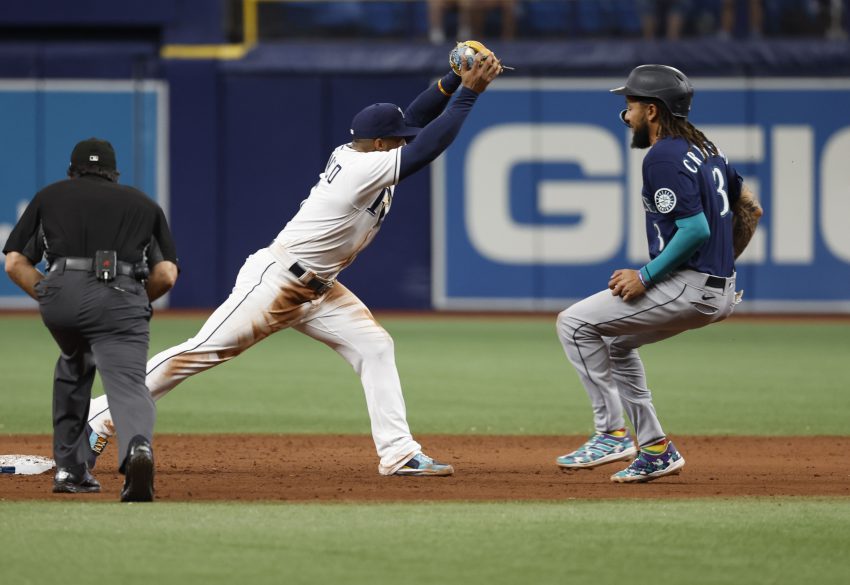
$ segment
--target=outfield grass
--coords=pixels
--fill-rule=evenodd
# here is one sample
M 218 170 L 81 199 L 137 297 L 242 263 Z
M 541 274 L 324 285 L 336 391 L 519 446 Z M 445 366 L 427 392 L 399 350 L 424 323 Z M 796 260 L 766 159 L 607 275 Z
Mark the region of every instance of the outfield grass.
M 661 420 L 670 434 L 838 435 L 847 433 L 846 413 L 850 411 L 850 374 L 847 367 L 850 323 L 793 323 L 728 321 L 641 349 Z M 554 319 L 433 318 L 421 317 L 380 319 L 393 336 L 413 433 L 512 434 L 572 434 L 592 431 L 589 402 L 554 333 Z M 369 424 L 359 380 L 346 363 L 325 346 L 293 331 L 284 331 L 267 339 L 233 361 L 190 379 L 159 403 L 157 432 L 369 433 Z M 58 349 L 37 317 L 0 317 L 0 368 L 2 372 L 0 433 L 50 433 L 51 375 Z M 153 321 L 151 351 L 158 351 L 194 335 L 203 320 L 197 318 L 160 318 Z
M 799 584 L 846 584 L 850 578 L 847 552 L 850 548 L 850 500 L 745 500 L 680 501 L 376 505 L 202 504 L 111 505 L 68 503 L 0 503 L 0 544 L 3 582 L 18 585 L 107 581 L 127 585 L 206 584 L 445 583 L 484 584 L 554 583 L 599 584 L 603 583 L 716 585 Z
M 312 583 L 429 583 L 502 584 L 524 583 L 747 584 L 849 583 L 850 499 L 768 499 L 635 501 L 569 501 L 557 503 L 283 504 L 183 504 L 125 505 L 81 502 L 81 496 L 62 502 L 0 502 L 0 583 L 31 584 L 108 580 L 123 584 Z M 731 322 L 688 333 L 642 350 L 659 412 L 670 434 L 846 435 L 850 380 L 845 366 L 850 345 L 850 323 Z M 382 318 L 394 339 L 411 425 L 415 433 L 570 434 L 591 431 L 588 402 L 555 337 L 553 319 Z M 191 379 L 159 403 L 157 432 L 270 432 L 369 433 L 369 424 L 358 378 L 331 350 L 290 330 L 278 334 L 229 363 Z M 58 350 L 37 318 L 0 317 L 0 452 L 4 433 L 50 433 L 51 374 Z M 153 322 L 152 352 L 182 341 L 198 329 L 201 319 L 169 318 Z

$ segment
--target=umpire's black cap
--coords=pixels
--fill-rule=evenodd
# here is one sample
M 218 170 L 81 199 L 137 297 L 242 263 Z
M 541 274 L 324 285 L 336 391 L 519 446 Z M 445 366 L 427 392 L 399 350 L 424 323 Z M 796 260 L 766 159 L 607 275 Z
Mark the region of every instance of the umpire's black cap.
M 421 128 L 413 126 L 409 126 L 405 120 L 403 112 L 397 105 L 389 103 L 376 103 L 365 108 L 355 115 L 351 123 L 350 133 L 354 139 L 370 139 L 392 137 L 412 138 L 418 134 Z
M 116 159 L 115 152 L 111 144 L 107 141 L 92 137 L 76 144 L 71 154 L 70 166 L 76 168 L 81 168 L 89 166 L 96 166 L 105 170 L 116 171 Z
M 637 66 L 629 75 L 624 86 L 609 90 L 613 93 L 627 96 L 656 98 L 665 104 L 674 116 L 686 118 L 690 110 L 694 91 L 692 84 L 684 74 L 676 68 L 664 65 L 652 64 Z

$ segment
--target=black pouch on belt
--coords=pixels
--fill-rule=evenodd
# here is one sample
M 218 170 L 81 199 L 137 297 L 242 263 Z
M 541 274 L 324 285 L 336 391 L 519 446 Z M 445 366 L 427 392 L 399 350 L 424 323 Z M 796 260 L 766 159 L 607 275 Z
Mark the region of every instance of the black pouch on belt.
M 98 250 L 95 254 L 95 269 L 97 278 L 106 282 L 113 280 L 115 278 L 117 269 L 117 252 L 113 250 Z

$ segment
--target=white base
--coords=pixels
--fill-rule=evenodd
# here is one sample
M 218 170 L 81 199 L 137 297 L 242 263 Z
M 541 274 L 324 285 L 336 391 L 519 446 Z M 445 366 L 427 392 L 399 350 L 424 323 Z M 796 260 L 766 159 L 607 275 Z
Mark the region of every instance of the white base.
M 25 475 L 41 474 L 53 468 L 55 464 L 54 460 L 41 456 L 13 454 L 15 455 L 0 455 L 0 472 L 3 473 Z

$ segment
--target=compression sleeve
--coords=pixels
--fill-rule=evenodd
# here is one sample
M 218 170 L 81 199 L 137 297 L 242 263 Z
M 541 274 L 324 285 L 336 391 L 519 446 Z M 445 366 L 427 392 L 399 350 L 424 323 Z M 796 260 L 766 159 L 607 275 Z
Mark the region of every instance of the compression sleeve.
M 701 212 L 695 215 L 685 218 L 675 220 L 678 229 L 661 253 L 640 269 L 642 280 L 648 286 L 658 281 L 681 265 L 710 237 L 710 229 L 705 214 Z
M 404 113 L 405 118 L 412 126 L 424 127 L 442 113 L 449 101 L 452 94 L 456 91 L 460 84 L 462 78 L 450 72 L 425 90 L 409 105 Z
M 402 147 L 400 164 L 399 181 L 419 170 L 431 162 L 445 150 L 456 137 L 464 121 L 477 99 L 479 94 L 469 89 L 464 86 L 447 109 L 429 124 L 423 128 L 414 141 Z

